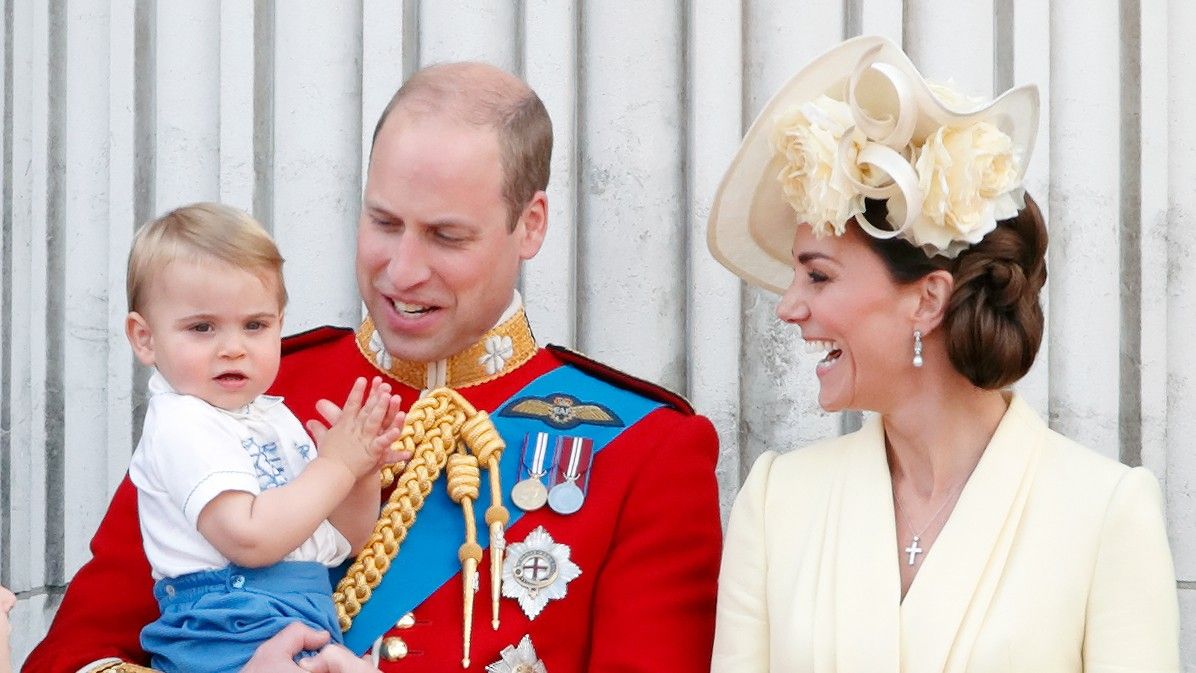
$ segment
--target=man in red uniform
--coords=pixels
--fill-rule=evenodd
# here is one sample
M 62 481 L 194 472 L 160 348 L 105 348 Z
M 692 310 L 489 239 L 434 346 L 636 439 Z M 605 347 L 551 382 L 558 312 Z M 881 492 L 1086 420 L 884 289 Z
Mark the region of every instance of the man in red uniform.
M 480 562 L 469 644 L 463 637 L 463 590 L 458 553 L 464 524 L 440 477 L 386 573 L 345 636 L 352 650 L 373 653 L 383 671 L 514 670 L 540 663 L 551 673 L 618 671 L 708 671 L 721 536 L 714 472 L 718 444 L 712 426 L 679 397 L 561 349 L 537 347 L 515 286 L 520 264 L 538 253 L 546 228 L 551 126 L 541 101 L 522 81 L 489 65 L 453 64 L 425 69 L 411 78 L 392 100 L 376 128 L 358 233 L 356 274 L 369 317 L 356 329 L 324 327 L 285 340 L 280 374 L 273 388 L 301 420 L 314 419 L 317 399 L 342 399 L 355 377 L 383 375 L 407 403 L 440 386 L 453 388 L 478 410 L 489 411 L 508 447 L 501 458 L 502 501 L 510 511 L 496 624 L 491 615 L 491 550 L 487 548 Z M 136 490 L 124 480 L 92 543 L 93 559 L 76 574 L 46 638 L 25 663 L 25 673 L 117 670 L 125 663 L 145 664 L 138 632 L 159 614 L 138 528 Z M 483 487 L 477 512 L 482 547 L 504 548 L 503 538 L 490 538 L 482 515 L 491 497 Z

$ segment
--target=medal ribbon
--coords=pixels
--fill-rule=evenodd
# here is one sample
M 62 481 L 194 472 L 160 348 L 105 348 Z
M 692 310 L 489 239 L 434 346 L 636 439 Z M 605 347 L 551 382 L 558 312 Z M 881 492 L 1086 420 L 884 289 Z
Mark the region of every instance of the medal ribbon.
M 589 469 L 591 451 L 587 450 L 585 437 L 570 435 L 559 440 L 558 449 L 559 462 L 556 475 L 554 475 L 553 483 L 574 483 L 578 481 L 582 474 Z M 564 459 L 565 454 L 568 458 Z
M 535 446 L 532 464 L 528 466 L 528 478 L 538 480 L 546 474 L 544 467 L 550 435 L 545 432 L 540 432 L 535 434 Z

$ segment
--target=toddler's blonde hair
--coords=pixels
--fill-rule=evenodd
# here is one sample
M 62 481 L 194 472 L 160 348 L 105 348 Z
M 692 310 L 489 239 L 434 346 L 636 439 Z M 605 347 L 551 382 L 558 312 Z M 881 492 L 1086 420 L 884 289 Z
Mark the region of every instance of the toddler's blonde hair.
M 287 295 L 282 275 L 283 259 L 271 237 L 259 223 L 246 213 L 236 208 L 217 203 L 201 202 L 178 208 L 146 224 L 136 233 L 129 256 L 127 271 L 127 295 L 129 311 L 140 311 L 145 301 L 146 290 L 156 274 L 163 270 L 170 262 L 181 259 L 193 261 L 217 261 L 248 271 L 265 279 L 274 276 L 277 280 L 280 308 L 286 307 Z

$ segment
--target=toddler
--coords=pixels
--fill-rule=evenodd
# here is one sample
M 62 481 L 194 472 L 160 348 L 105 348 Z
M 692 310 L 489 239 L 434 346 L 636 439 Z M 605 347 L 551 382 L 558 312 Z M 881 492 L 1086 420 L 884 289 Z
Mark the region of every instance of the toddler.
M 388 385 L 375 378 L 367 397 L 365 379 L 356 380 L 341 410 L 324 400 L 316 408 L 331 427 L 314 420 L 307 425 L 319 450 L 281 398 L 264 395 L 279 369 L 281 321 L 287 297 L 281 273 L 282 257 L 266 232 L 245 213 L 223 205 L 200 203 L 175 210 L 143 227 L 135 237 L 128 262 L 126 334 L 139 362 L 154 367 L 142 435 L 130 465 L 130 477 L 137 488 L 140 525 L 162 615 L 141 633 L 142 646 L 151 654 L 153 668 L 166 672 L 239 671 L 259 645 L 296 620 L 341 638 L 332 602 L 329 571 L 365 542 L 375 523 L 380 492 L 377 471 L 400 430 L 402 415 Z

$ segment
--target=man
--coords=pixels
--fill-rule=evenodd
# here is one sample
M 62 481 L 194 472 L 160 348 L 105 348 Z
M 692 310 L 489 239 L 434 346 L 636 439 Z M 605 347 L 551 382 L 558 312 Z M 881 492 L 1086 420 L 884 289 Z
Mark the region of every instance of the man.
M 563 350 L 536 347 L 515 286 L 520 263 L 536 255 L 546 232 L 551 126 L 541 101 L 521 80 L 487 65 L 453 64 L 424 69 L 409 80 L 390 102 L 375 131 L 358 237 L 356 274 L 369 317 L 356 331 L 324 327 L 286 340 L 276 392 L 302 420 L 313 418 L 319 398 L 340 399 L 355 377 L 383 374 L 406 402 L 445 385 L 458 391 L 471 406 L 488 411 L 507 445 L 499 464 L 501 505 L 475 484 L 477 540 L 464 538 L 463 507 L 446 494 L 443 475 L 426 499 L 405 496 L 425 470 L 414 468 L 398 480 L 404 518 L 415 520 L 408 534 L 386 532 L 400 546 L 393 562 L 374 558 L 370 567 L 389 567 L 345 633 L 351 650 L 372 652 L 384 671 L 484 670 L 512 671 L 542 663 L 548 671 L 708 671 L 721 536 L 714 471 L 717 449 L 713 427 L 677 396 Z M 46 639 L 28 658 L 27 673 L 99 670 L 123 661 L 143 663 L 137 632 L 158 614 L 137 527 L 135 491 L 125 480 L 91 545 L 96 557 L 76 575 Z M 503 548 L 503 537 L 491 537 L 488 525 L 508 518 L 500 585 L 491 581 L 492 550 Z M 477 565 L 475 591 L 464 591 L 462 565 Z M 492 470 L 483 470 L 479 483 L 488 487 Z

